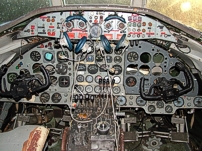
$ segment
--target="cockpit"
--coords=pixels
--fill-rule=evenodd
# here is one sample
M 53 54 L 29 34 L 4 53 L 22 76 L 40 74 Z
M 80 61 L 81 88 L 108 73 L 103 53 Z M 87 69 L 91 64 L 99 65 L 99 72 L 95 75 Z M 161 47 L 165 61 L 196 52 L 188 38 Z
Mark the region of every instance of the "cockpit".
M 1 104 L 0 125 L 1 130 L 0 137 L 0 150 L 21 150 L 26 151 L 30 150 L 45 151 L 59 150 L 64 151 L 76 151 L 80 150 L 89 151 L 142 151 L 184 150 L 189 151 L 202 149 L 201 138 L 197 131 L 200 127 L 200 118 L 202 105 L 201 48 L 201 31 L 189 27 L 155 11 L 144 7 L 139 7 L 116 5 L 83 5 L 67 4 L 63 6 L 57 6 L 37 9 L 15 20 L 0 26 L 0 100 Z

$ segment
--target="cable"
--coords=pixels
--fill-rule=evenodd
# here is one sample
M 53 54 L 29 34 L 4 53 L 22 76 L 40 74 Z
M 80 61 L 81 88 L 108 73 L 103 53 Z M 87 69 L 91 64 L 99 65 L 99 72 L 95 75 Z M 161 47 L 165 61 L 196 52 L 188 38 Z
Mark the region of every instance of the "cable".
M 189 54 L 191 52 L 191 48 L 187 45 L 174 43 L 177 49 L 181 52 L 185 54 Z M 184 46 L 188 48 L 188 52 L 185 52 L 181 50 L 179 46 Z
M 72 105 L 73 101 L 72 103 L 73 100 L 74 90 L 75 85 L 74 81 L 76 81 L 76 76 L 77 76 L 76 72 L 77 73 L 80 62 L 80 57 L 78 63 L 76 70 L 72 87 L 72 91 L 70 104 L 71 105 Z M 79 123 L 88 123 L 94 121 L 91 119 L 92 120 L 82 121 L 77 120 L 73 117 L 72 110 L 72 106 L 71 106 L 70 107 L 70 115 L 73 120 Z M 106 109 L 108 102 L 108 95 L 107 93 L 107 98 L 105 102 L 105 105 L 102 111 L 95 119 L 99 118 L 104 112 Z

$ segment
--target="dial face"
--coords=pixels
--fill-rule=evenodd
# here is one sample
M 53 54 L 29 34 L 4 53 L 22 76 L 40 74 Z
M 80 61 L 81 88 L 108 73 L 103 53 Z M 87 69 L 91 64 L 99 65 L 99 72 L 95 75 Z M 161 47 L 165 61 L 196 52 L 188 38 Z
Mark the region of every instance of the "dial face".
M 119 30 L 123 30 L 127 27 L 126 26 L 123 22 L 119 22 L 118 24 L 118 28 Z
M 78 71 L 86 71 L 86 65 L 84 64 L 79 64 Z
M 87 55 L 86 60 L 88 62 L 93 62 L 94 60 L 94 56 L 92 55 Z
M 100 37 L 100 36 L 102 33 L 102 28 L 98 25 L 93 25 L 90 29 L 90 34 L 92 38 L 96 38 Z
M 113 79 L 115 80 L 115 84 L 121 83 L 120 82 L 121 80 L 119 76 L 115 76 Z
M 176 107 L 182 107 L 184 104 L 184 99 L 181 97 L 178 98 L 178 99 L 173 102 Z
M 104 26 L 106 30 L 110 31 L 111 29 L 112 31 L 113 26 L 112 28 L 112 24 L 111 21 L 107 21 L 109 22 L 106 22 Z
M 66 24 L 66 26 L 67 30 L 71 30 L 74 26 L 74 23 L 72 21 L 68 21 Z
M 123 50 L 121 49 L 119 49 L 113 52 L 117 55 L 120 55 L 121 54 Z
M 78 75 L 76 78 L 77 81 L 80 82 L 84 82 L 84 76 L 82 75 Z
M 99 80 L 103 78 L 99 75 L 95 77 L 95 82 L 98 83 L 99 83 Z
M 112 61 L 112 56 L 106 56 L 106 59 L 107 63 L 111 63 Z
M 79 93 L 83 92 L 84 88 L 82 85 L 78 85 L 76 88 L 76 91 Z
M 119 65 L 114 65 L 113 68 L 115 69 L 115 73 L 113 74 L 118 75 L 122 73 L 122 67 Z
M 139 96 L 136 100 L 136 104 L 139 106 L 145 106 L 147 102 L 140 97 Z
M 91 83 L 93 81 L 93 77 L 91 75 L 87 75 L 89 76 L 86 76 L 86 82 Z
M 45 103 L 49 101 L 50 99 L 50 95 L 46 92 L 45 92 L 41 94 L 40 97 L 40 101 L 43 103 Z
M 63 96 L 59 93 L 54 93 L 51 98 L 52 102 L 55 103 L 59 103 L 61 101 L 62 97 Z
M 44 59 L 47 61 L 51 61 L 55 58 L 54 57 L 52 52 L 46 52 L 44 55 Z
M 117 97 L 117 104 L 121 106 L 125 105 L 127 100 L 126 99 L 124 96 L 121 96 Z
M 100 93 L 101 91 L 101 87 L 99 85 L 95 87 L 94 90 L 96 93 Z
M 114 62 L 117 63 L 121 63 L 122 62 L 122 58 L 119 56 L 115 56 L 114 58 Z
M 195 103 L 193 104 L 197 107 L 202 107 L 202 98 L 200 97 L 196 97 L 193 102 Z
M 148 112 L 155 112 L 156 111 L 156 107 L 153 105 L 149 105 L 148 108 Z
M 57 74 L 59 74 L 63 75 L 67 74 L 68 66 L 67 64 L 63 63 L 58 63 L 60 64 L 56 64 L 56 70 Z
M 41 54 L 37 51 L 32 51 L 30 54 L 30 58 L 34 61 L 36 62 L 40 60 L 41 58 Z
M 170 113 L 172 113 L 173 109 L 172 106 L 168 105 L 165 107 L 165 112 Z
M 44 68 L 48 71 L 49 75 L 53 75 L 55 72 L 55 67 L 52 65 L 48 65 Z
M 85 29 L 87 26 L 85 22 L 81 20 L 79 20 L 78 23 L 78 27 L 81 29 Z
M 95 64 L 90 64 L 88 67 L 88 72 L 91 74 L 96 74 L 98 71 L 98 66 Z
M 67 76 L 60 76 L 59 79 L 59 86 L 62 87 L 69 87 L 70 85 L 70 78 Z
M 128 87 L 132 87 L 136 85 L 136 78 L 134 77 L 128 77 L 126 80 L 126 84 Z
M 7 75 L 7 79 L 8 83 L 10 83 L 14 82 L 18 75 L 17 73 L 8 73 Z
M 116 86 L 112 88 L 113 93 L 118 94 L 119 94 L 121 90 L 120 87 Z
M 38 67 L 42 65 L 39 63 L 35 63 L 34 65 L 33 63 L 32 70 L 33 68 L 33 73 L 40 73 L 41 71 L 40 72 L 40 67 Z
M 127 55 L 127 60 L 130 62 L 134 62 L 138 60 L 138 54 L 135 52 L 129 52 Z
M 164 105 L 163 101 L 157 101 L 156 105 L 158 109 L 159 108 L 163 108 L 164 106 Z
M 91 93 L 93 91 L 93 87 L 91 85 L 87 85 L 85 88 L 85 90 L 87 93 Z

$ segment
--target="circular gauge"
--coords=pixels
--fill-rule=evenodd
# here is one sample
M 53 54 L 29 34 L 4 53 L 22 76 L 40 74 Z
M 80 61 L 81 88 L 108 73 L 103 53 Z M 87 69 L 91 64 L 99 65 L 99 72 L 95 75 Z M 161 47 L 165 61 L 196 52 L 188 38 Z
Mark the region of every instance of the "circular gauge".
M 107 63 L 111 63 L 112 61 L 112 56 L 108 56 L 107 54 L 106 59 Z
M 193 101 L 195 106 L 198 107 L 202 107 L 202 98 L 200 97 L 196 97 Z
M 148 101 L 143 100 L 141 97 L 137 97 L 136 102 L 137 105 L 140 106 L 145 106 L 147 102 Z
M 93 91 L 93 87 L 91 85 L 87 85 L 85 88 L 85 90 L 87 93 L 91 93 Z
M 44 59 L 47 61 L 52 61 L 54 56 L 53 57 L 53 53 L 51 52 L 46 52 L 44 55 Z
M 82 75 L 78 75 L 76 78 L 77 81 L 80 82 L 84 82 L 84 76 Z
M 177 107 L 182 107 L 184 104 L 184 99 L 181 97 L 178 98 L 178 99 L 173 102 L 173 104 Z
M 118 29 L 120 30 L 124 30 L 126 27 L 126 25 L 122 22 L 118 22 Z
M 164 106 L 164 105 L 163 101 L 157 101 L 156 105 L 158 109 L 159 108 L 163 108 Z
M 86 76 L 86 82 L 91 83 L 93 81 L 93 77 L 91 75 L 87 75 L 89 76 Z
M 121 83 L 119 82 L 121 81 L 120 77 L 116 76 L 113 78 L 115 80 L 115 84 Z
M 72 21 L 68 21 L 66 24 L 67 30 L 72 30 L 73 26 L 74 28 L 74 23 Z
M 127 60 L 130 62 L 134 62 L 138 60 L 138 54 L 135 52 L 129 52 L 127 55 Z
M 79 94 L 80 93 L 83 92 L 84 88 L 82 85 L 77 85 L 76 90 Z
M 51 98 L 52 102 L 55 103 L 59 103 L 61 101 L 62 97 L 63 96 L 59 93 L 54 93 Z
M 115 51 L 114 52 L 116 55 L 120 55 L 121 54 L 123 50 L 121 48 Z
M 125 105 L 127 100 L 126 99 L 124 96 L 118 96 L 117 99 L 117 104 L 121 106 Z
M 149 105 L 148 108 L 148 112 L 151 112 L 152 113 L 156 111 L 156 107 L 153 105 Z
M 70 78 L 67 76 L 60 76 L 58 82 L 59 80 L 59 86 L 62 87 L 69 87 L 70 85 Z
M 114 58 L 114 62 L 117 63 L 121 63 L 122 62 L 122 58 L 119 56 L 115 56 Z
M 165 112 L 170 113 L 174 112 L 173 111 L 173 110 L 172 106 L 168 105 L 165 107 Z
M 32 51 L 30 54 L 30 58 L 34 61 L 36 62 L 40 60 L 41 58 L 41 54 L 37 51 Z
M 100 93 L 101 91 L 101 87 L 100 86 L 96 86 L 94 89 L 94 90 L 96 93 Z
M 92 38 L 96 38 L 100 37 L 100 36 L 102 33 L 102 28 L 98 25 L 93 25 L 90 29 L 90 34 Z
M 93 62 L 94 60 L 94 55 L 87 55 L 86 60 L 88 62 Z
M 156 53 L 153 57 L 153 62 L 156 63 L 162 63 L 164 60 L 164 56 L 160 53 Z
M 95 64 L 90 64 L 88 67 L 88 72 L 91 74 L 96 74 L 98 71 L 98 66 Z
M 10 83 L 14 82 L 18 75 L 17 73 L 8 73 L 7 75 L 7 79 L 8 83 Z
M 112 31 L 113 26 L 112 28 L 112 24 L 109 20 L 108 22 L 106 22 L 104 26 L 106 30 L 110 31 L 111 29 Z
M 122 73 L 122 67 L 119 65 L 114 65 L 113 68 L 115 69 L 114 74 L 117 75 L 118 75 Z
M 51 84 L 53 86 L 55 86 L 57 83 L 57 77 L 53 76 L 50 76 Z
M 63 75 L 67 74 L 68 66 L 67 64 L 63 63 L 58 63 L 60 64 L 56 64 L 56 70 L 57 74 L 59 74 Z
M 40 95 L 40 100 L 42 103 L 46 103 L 50 100 L 50 96 L 49 93 L 45 92 Z
M 118 94 L 119 94 L 121 90 L 120 87 L 116 86 L 112 88 L 113 93 Z
M 53 75 L 55 72 L 55 67 L 52 65 L 48 65 L 44 68 L 48 71 L 49 75 Z
M 84 21 L 80 20 L 78 22 L 78 27 L 83 30 L 84 29 L 87 27 L 86 23 Z
M 98 83 L 99 83 L 99 80 L 103 78 L 99 75 L 95 77 L 95 82 Z
M 132 87 L 136 85 L 136 78 L 134 77 L 128 77 L 126 80 L 126 84 L 128 87 Z
M 35 63 L 35 65 L 34 63 L 32 67 L 33 73 L 40 73 L 41 71 L 40 72 L 40 67 L 38 67 L 42 65 L 39 63 Z
M 140 57 L 141 62 L 145 63 L 149 63 L 151 59 L 151 55 L 149 53 L 145 52 L 146 53 L 142 53 Z

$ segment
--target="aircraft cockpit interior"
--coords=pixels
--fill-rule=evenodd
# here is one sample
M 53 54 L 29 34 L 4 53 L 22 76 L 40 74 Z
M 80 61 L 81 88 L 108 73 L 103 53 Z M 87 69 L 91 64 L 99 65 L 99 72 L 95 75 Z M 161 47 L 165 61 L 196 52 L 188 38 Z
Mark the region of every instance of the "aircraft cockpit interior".
M 31 11 L 14 20 L 0 25 L 0 151 L 7 151 L 61 151 L 172 151 L 202 151 L 201 119 L 202 99 L 202 34 L 200 30 L 174 20 L 159 12 L 146 7 L 139 7 L 134 4 L 130 6 L 106 4 L 67 4 L 63 0 L 61 6 L 42 7 Z M 137 1 L 131 0 L 131 3 Z

